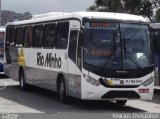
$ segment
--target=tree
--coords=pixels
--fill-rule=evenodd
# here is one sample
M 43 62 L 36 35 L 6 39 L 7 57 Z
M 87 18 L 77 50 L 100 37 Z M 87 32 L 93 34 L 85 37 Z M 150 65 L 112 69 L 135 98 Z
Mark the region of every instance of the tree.
M 110 12 L 115 12 L 128 13 L 137 15 L 141 15 L 145 17 L 149 17 L 147 18 L 150 19 L 151 22 L 155 22 L 156 21 L 154 15 L 154 9 L 155 11 L 158 7 L 159 9 L 160 4 L 160 0 L 95 0 L 95 4 L 88 8 L 89 11 L 95 11 L 99 12 L 97 11 Z
M 154 23 L 153 10 L 154 9 L 152 3 L 148 0 L 144 0 L 142 4 L 141 3 L 141 8 L 139 12 L 139 15 L 141 15 L 145 17 L 148 17 L 152 23 L 153 21 Z
M 110 12 L 122 12 L 123 11 L 123 7 L 121 1 L 119 0 L 96 0 L 94 5 L 90 6 L 90 8 L 88 8 L 88 11 L 103 12 L 107 12 L 105 11 Z
M 157 10 L 155 18 L 156 20 L 156 22 L 160 22 L 160 9 L 158 10 Z
M 123 0 L 124 7 L 124 11 L 127 13 L 135 14 L 139 14 L 139 12 L 141 8 L 141 4 L 142 4 L 141 0 Z
M 13 11 L 6 10 L 2 10 L 2 25 L 6 26 L 5 25 L 9 22 L 12 22 L 18 20 L 18 21 L 23 20 L 30 19 L 32 17 L 31 13 L 27 12 L 23 13 L 17 13 Z

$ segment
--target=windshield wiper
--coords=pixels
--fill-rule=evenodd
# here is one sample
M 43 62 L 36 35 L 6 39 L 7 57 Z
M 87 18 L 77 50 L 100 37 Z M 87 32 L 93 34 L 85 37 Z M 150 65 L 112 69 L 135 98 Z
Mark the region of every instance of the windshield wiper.
M 124 39 L 122 39 L 124 43 L 123 46 L 124 51 L 125 55 L 125 59 L 126 57 L 126 51 L 127 47 L 126 44 L 126 40 Z
M 128 51 L 130 58 L 131 56 L 132 61 L 135 63 L 138 68 L 138 69 L 142 69 L 138 62 L 131 52 L 129 48 L 126 46 L 126 41 L 124 37 L 123 40 L 122 38 L 124 45 L 123 43 L 123 48 L 125 53 L 125 57 L 126 59 L 126 54 Z

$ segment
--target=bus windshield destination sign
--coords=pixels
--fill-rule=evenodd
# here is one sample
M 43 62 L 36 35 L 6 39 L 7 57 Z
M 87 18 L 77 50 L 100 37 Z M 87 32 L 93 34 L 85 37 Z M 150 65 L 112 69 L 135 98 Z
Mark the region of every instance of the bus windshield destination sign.
M 90 27 L 95 28 L 115 28 L 116 26 L 116 24 L 114 23 L 103 22 L 99 22 L 93 21 L 95 22 L 90 22 L 89 25 Z

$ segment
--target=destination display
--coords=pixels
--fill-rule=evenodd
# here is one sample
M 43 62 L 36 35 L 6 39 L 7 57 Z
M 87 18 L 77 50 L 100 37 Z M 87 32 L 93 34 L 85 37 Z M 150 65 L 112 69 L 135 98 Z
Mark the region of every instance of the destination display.
M 116 23 L 104 22 L 95 21 L 91 21 L 90 23 L 89 21 L 89 27 L 96 28 L 116 28 Z

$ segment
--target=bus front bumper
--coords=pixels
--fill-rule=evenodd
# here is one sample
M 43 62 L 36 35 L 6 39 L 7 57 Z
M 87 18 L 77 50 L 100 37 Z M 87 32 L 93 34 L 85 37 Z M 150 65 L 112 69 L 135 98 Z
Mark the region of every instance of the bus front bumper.
M 89 89 L 89 87 L 83 90 L 81 96 L 82 96 L 81 98 L 85 100 L 130 100 L 134 99 L 145 100 L 152 100 L 154 89 L 154 83 L 150 84 L 150 85 L 146 87 L 142 86 L 140 86 L 136 88 L 107 88 L 102 86 L 96 87 L 90 87 Z

